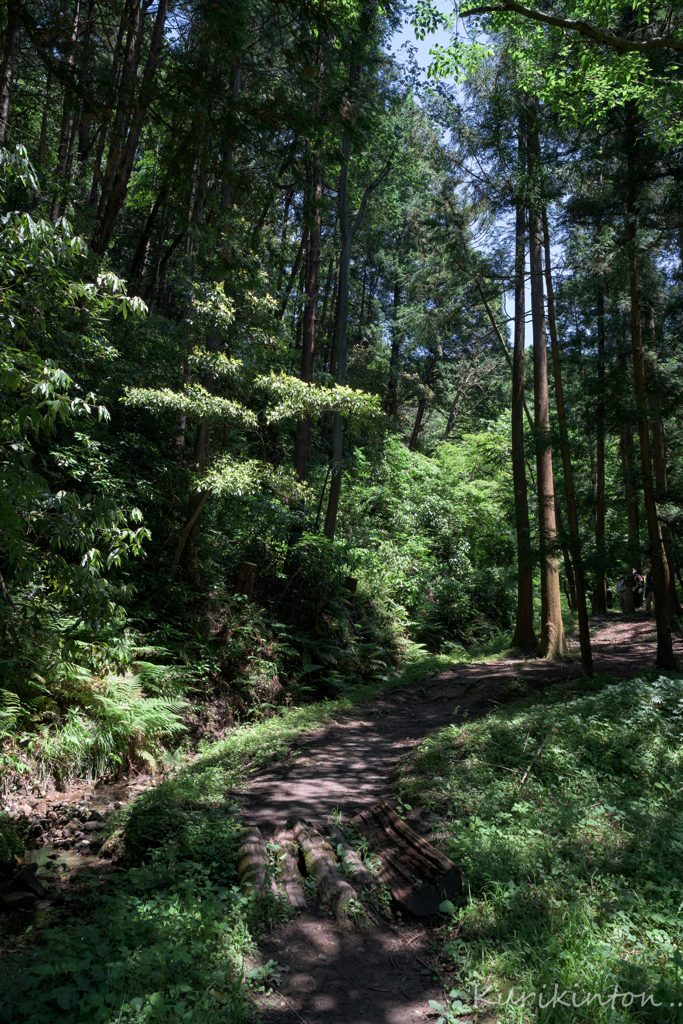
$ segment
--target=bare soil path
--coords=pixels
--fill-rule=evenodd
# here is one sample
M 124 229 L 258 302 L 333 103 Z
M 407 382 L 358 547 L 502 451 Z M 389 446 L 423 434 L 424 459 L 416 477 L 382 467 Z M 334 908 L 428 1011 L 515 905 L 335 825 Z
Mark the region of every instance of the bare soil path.
M 333 810 L 342 812 L 346 820 L 379 799 L 391 799 L 393 781 L 399 760 L 431 731 L 485 713 L 495 706 L 558 681 L 581 677 L 578 642 L 569 638 L 574 659 L 560 664 L 521 657 L 456 667 L 428 681 L 388 693 L 338 718 L 337 722 L 308 736 L 306 745 L 288 761 L 256 774 L 250 785 L 239 794 L 246 821 L 259 826 L 267 839 L 296 817 L 321 825 Z M 427 1002 L 443 997 L 443 987 L 429 949 L 431 929 L 416 922 L 407 922 L 400 928 L 379 927 L 368 931 L 344 930 L 314 904 L 309 912 L 274 932 L 263 946 L 264 957 L 276 960 L 284 970 L 282 985 L 261 1002 L 263 1024 L 419 1024 L 435 1017 Z M 656 638 L 654 622 L 641 616 L 630 619 L 616 613 L 591 619 L 595 673 L 628 678 L 655 664 Z M 410 815 L 410 826 L 429 837 L 430 824 L 416 807 Z M 683 639 L 675 634 L 674 649 L 683 662 Z

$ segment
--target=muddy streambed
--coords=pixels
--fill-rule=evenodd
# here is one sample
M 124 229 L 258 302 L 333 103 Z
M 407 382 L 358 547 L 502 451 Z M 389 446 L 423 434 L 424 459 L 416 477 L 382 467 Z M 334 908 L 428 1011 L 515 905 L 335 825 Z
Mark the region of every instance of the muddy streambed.
M 108 838 L 108 824 L 112 814 L 134 800 L 143 792 L 163 779 L 163 775 L 144 774 L 126 781 L 108 784 L 81 784 L 72 786 L 63 792 L 41 787 L 16 791 L 3 801 L 1 807 L 11 819 L 23 823 L 26 836 L 25 849 L 12 865 L 0 870 L 0 929 L 7 934 L 22 931 L 30 924 L 39 927 L 47 923 L 51 906 L 59 904 L 65 891 L 85 875 L 104 875 L 117 869 L 117 838 Z

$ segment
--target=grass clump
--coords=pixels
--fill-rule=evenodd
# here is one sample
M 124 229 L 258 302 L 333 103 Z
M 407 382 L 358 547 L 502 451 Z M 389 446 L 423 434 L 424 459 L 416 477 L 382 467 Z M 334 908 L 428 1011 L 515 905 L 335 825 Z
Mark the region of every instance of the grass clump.
M 603 678 L 589 694 L 558 687 L 531 702 L 497 710 L 478 722 L 449 727 L 423 743 L 413 759 L 401 789 L 405 799 L 433 803 L 443 816 L 447 853 L 465 870 L 467 900 L 457 909 L 445 931 L 441 954 L 460 988 L 451 1011 L 443 1007 L 444 1020 L 455 1019 L 465 990 L 471 1002 L 478 993 L 480 1013 L 484 1007 L 496 1019 L 521 1022 L 678 1022 L 682 1020 L 680 973 L 683 942 L 683 826 L 683 682 L 680 677 L 648 676 L 611 685 Z M 556 990 L 565 1000 L 545 1005 Z M 480 1003 L 485 990 L 493 1006 Z M 640 992 L 652 997 L 643 1007 Z M 624 998 L 608 1000 L 616 989 Z

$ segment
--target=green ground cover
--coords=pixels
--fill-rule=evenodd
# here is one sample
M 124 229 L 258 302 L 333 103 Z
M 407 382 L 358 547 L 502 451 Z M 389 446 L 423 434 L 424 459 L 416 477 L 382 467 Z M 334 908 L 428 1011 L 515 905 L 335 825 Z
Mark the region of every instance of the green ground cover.
M 683 939 L 682 819 L 683 801 L 683 679 L 677 675 L 660 676 L 653 672 L 631 681 L 600 680 L 579 690 L 562 685 L 508 708 L 499 708 L 480 721 L 450 726 L 424 741 L 406 768 L 400 789 L 403 800 L 431 804 L 440 816 L 447 852 L 465 871 L 464 899 L 442 931 L 439 953 L 455 982 L 450 1005 L 443 1009 L 442 1020 L 456 1021 L 475 1004 L 486 1019 L 514 1022 L 675 1022 L 683 1020 L 683 986 L 680 974 Z
M 250 1012 L 250 987 L 261 982 L 260 975 L 250 979 L 250 959 L 262 930 L 288 915 L 288 909 L 274 901 L 259 905 L 246 901 L 238 889 L 234 864 L 240 827 L 239 810 L 229 791 L 255 769 L 287 756 L 296 742 L 379 691 L 414 681 L 454 663 L 415 645 L 395 678 L 374 686 L 361 686 L 337 699 L 282 710 L 269 719 L 232 729 L 226 739 L 206 747 L 200 756 L 120 812 L 112 828 L 125 834 L 127 868 L 66 897 L 64 904 L 41 914 L 36 926 L 18 940 L 7 936 L 0 964 L 0 1018 L 28 1024 L 97 1022 L 139 1024 L 146 1021 L 239 1024 Z M 491 657 L 494 644 L 476 651 L 475 657 Z

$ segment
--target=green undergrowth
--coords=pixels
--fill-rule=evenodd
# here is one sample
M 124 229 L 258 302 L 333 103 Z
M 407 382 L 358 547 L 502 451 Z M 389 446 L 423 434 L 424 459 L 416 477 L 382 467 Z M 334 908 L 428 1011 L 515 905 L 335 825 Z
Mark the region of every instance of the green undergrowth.
M 235 863 L 240 834 L 240 820 L 225 793 L 223 773 L 215 769 L 182 774 L 137 804 L 127 820 L 127 868 L 71 891 L 62 905 L 38 915 L 35 926 L 18 941 L 7 938 L 0 962 L 0 1019 L 25 1024 L 91 1024 L 142 1024 L 148 1022 L 203 1024 L 238 1024 L 252 1017 L 249 962 L 259 934 L 291 913 L 280 901 L 271 898 L 260 903 L 245 898 L 238 887 Z
M 32 1024 L 91 1021 L 133 1024 L 144 1021 L 243 1021 L 248 1007 L 242 981 L 243 957 L 253 946 L 245 909 L 227 871 L 223 884 L 215 884 L 207 867 L 190 862 L 171 861 L 164 853 L 145 866 L 126 872 L 102 890 L 73 898 L 64 910 L 57 912 L 54 925 L 46 928 L 38 944 L 26 938 L 0 964 L 0 1017 Z
M 225 828 L 223 814 L 236 815 L 240 807 L 230 795 L 233 788 L 247 779 L 252 772 L 291 756 L 303 740 L 318 729 L 327 726 L 339 716 L 385 691 L 426 679 L 431 674 L 454 667 L 453 657 L 431 654 L 416 646 L 411 648 L 402 669 L 393 679 L 366 686 L 359 685 L 352 691 L 336 699 L 281 710 L 270 718 L 233 728 L 224 739 L 206 746 L 195 760 L 154 788 L 149 789 L 112 819 L 113 827 L 124 834 L 127 864 L 140 864 L 161 844 L 172 842 L 186 855 L 203 848 L 207 830 L 214 848 L 230 839 L 229 834 L 221 840 L 217 829 Z M 500 654 L 505 652 L 500 640 Z
M 126 867 L 107 880 L 68 897 L 65 906 L 53 908 L 18 942 L 7 937 L 0 963 L 0 1018 L 27 1024 L 81 1022 L 133 1024 L 148 1022 L 211 1024 L 218 1021 L 239 1024 L 251 1014 L 249 970 L 244 961 L 254 952 L 259 933 L 286 917 L 288 910 L 275 900 L 256 904 L 245 900 L 236 885 L 235 857 L 240 829 L 239 808 L 230 790 L 257 768 L 287 756 L 299 739 L 391 686 L 406 684 L 453 665 L 453 660 L 414 647 L 393 680 L 357 688 L 337 699 L 280 711 L 269 719 L 233 728 L 226 738 L 209 746 L 195 759 L 113 817 L 111 830 L 122 837 Z
M 683 915 L 683 743 L 683 679 L 678 674 L 645 673 L 638 679 L 618 682 L 604 678 L 577 690 L 564 685 L 489 714 L 484 720 L 448 727 L 424 742 L 403 768 L 402 799 L 437 810 L 448 853 L 465 871 L 464 898 L 445 929 L 440 954 L 454 981 L 451 1006 L 443 1006 L 442 1020 L 451 1022 L 476 1009 L 489 1020 L 524 1022 L 662 1022 L 683 1022 Z

